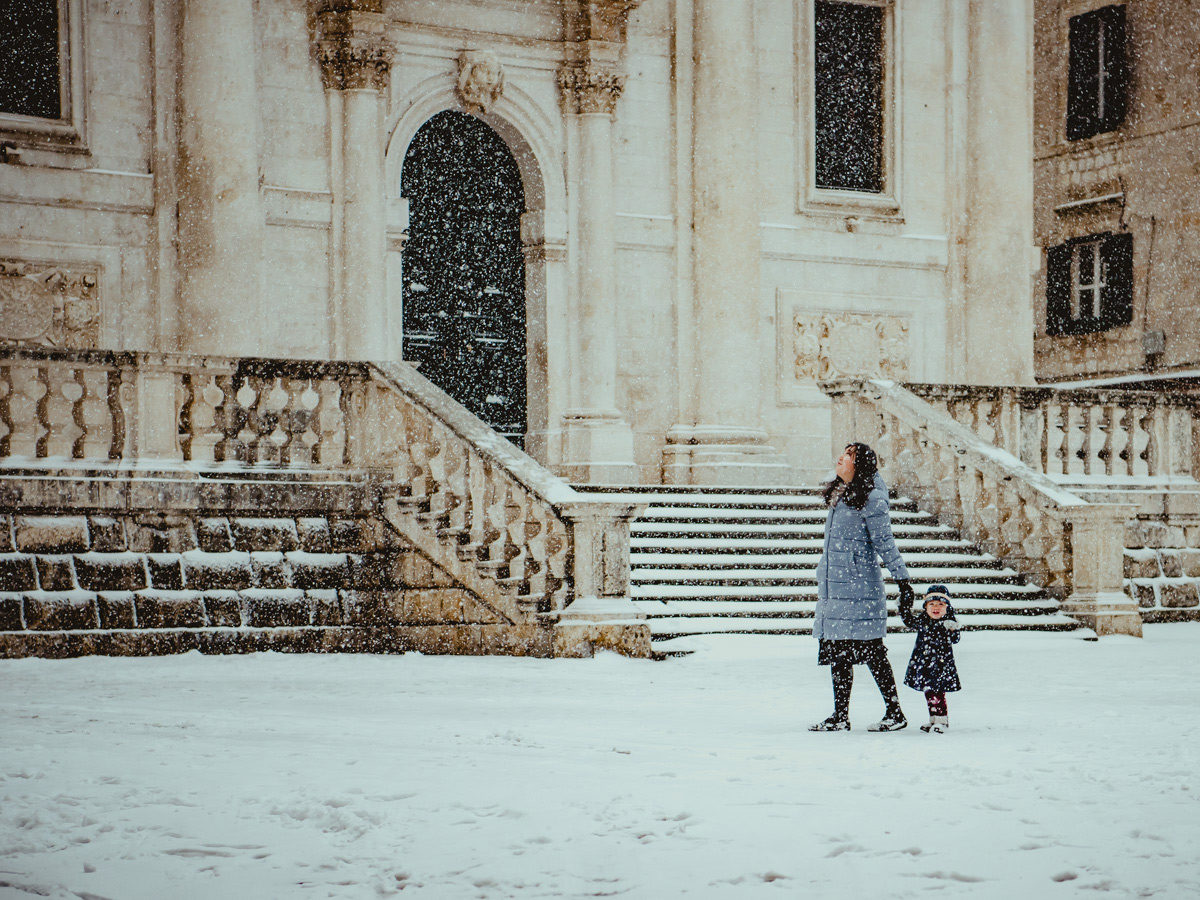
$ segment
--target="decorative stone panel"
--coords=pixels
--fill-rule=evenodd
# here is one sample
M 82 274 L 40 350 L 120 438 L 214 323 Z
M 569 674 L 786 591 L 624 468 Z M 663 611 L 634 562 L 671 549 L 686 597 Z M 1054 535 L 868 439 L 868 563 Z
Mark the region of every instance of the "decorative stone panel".
M 825 380 L 853 377 L 882 377 L 903 381 L 908 377 L 909 339 L 908 317 L 870 313 L 798 310 L 792 314 L 791 326 L 794 378 L 798 380 Z
M 73 266 L 68 268 L 51 264 L 0 258 L 0 344 L 55 347 L 73 349 L 93 349 L 98 347 L 101 318 L 101 306 L 99 294 L 100 266 Z

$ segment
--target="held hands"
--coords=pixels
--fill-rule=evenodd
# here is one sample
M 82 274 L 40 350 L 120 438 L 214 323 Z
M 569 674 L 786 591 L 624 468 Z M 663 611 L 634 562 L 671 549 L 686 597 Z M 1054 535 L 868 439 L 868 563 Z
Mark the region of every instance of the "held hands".
M 909 581 L 907 580 L 902 580 L 898 582 L 900 604 L 906 605 L 911 604 L 915 598 L 915 593 Z

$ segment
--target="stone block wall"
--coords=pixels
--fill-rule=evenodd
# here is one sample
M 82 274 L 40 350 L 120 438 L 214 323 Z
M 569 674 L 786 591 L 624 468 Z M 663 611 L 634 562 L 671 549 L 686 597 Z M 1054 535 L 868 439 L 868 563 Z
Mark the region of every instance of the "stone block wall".
M 493 653 L 550 656 L 555 651 L 552 626 L 515 622 L 488 607 L 382 521 L 358 507 L 342 512 L 326 508 L 320 491 L 302 485 L 292 491 L 299 509 L 247 514 L 249 509 L 204 509 L 193 504 L 195 492 L 178 484 L 154 494 L 168 499 L 161 509 L 98 509 L 71 503 L 81 492 L 65 481 L 59 492 L 65 508 L 0 507 L 0 657 L 156 654 L 182 652 L 244 652 L 267 649 L 294 652 L 364 652 Z M 54 493 L 41 484 L 26 495 L 46 497 Z
M 1200 519 L 1174 517 L 1168 521 L 1140 519 L 1130 523 L 1126 530 L 1126 546 L 1124 561 L 1126 584 L 1139 604 L 1144 622 L 1200 621 Z

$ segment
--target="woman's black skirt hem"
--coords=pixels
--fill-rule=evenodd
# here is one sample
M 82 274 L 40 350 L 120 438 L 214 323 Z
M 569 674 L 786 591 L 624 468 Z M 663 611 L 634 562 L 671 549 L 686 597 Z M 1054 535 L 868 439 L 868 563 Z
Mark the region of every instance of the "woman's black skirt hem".
M 817 665 L 831 665 L 836 662 L 853 665 L 868 664 L 877 659 L 886 659 L 886 648 L 882 638 L 858 640 L 851 639 L 833 640 L 820 639 L 819 644 Z

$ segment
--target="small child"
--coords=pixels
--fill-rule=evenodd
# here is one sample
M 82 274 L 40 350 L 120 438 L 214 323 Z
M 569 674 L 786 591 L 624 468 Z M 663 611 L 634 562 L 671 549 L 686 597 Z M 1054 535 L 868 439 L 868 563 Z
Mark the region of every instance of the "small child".
M 899 610 L 903 623 L 918 632 L 911 659 L 907 668 L 904 683 L 913 689 L 924 692 L 930 714 L 930 724 L 920 726 L 923 732 L 944 733 L 948 728 L 948 713 L 946 693 L 960 690 L 961 686 L 955 664 L 952 646 L 960 640 L 960 627 L 950 602 L 950 594 L 945 585 L 935 584 L 927 588 L 921 613 L 914 613 L 911 599 L 900 599 Z

